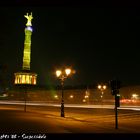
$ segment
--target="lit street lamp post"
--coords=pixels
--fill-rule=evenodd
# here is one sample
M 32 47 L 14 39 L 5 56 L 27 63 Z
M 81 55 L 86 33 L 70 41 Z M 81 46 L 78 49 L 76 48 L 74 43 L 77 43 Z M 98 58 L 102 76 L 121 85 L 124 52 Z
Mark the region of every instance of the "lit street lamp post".
M 64 90 L 64 78 L 62 78 L 61 81 L 62 92 L 61 103 L 61 117 L 65 117 L 64 110 L 64 94 L 63 96 Z
M 101 97 L 100 95 L 101 99 L 102 104 L 103 102 L 102 101 L 103 99 L 104 89 L 105 91 L 107 87 L 105 86 L 107 85 L 98 85 L 98 88 L 101 92 Z
M 61 97 L 61 117 L 65 117 L 64 110 L 64 94 L 63 96 L 64 92 L 64 81 L 71 73 L 71 69 L 66 69 L 62 71 L 61 70 L 57 70 L 56 72 L 56 76 L 60 79 L 61 83 L 62 94 Z

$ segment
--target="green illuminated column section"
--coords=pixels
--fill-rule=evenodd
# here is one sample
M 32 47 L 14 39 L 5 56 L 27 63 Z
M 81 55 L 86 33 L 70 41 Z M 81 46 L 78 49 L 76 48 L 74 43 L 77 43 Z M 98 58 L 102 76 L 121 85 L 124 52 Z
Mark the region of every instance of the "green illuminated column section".
M 31 50 L 31 40 L 32 30 L 31 26 L 27 26 L 25 29 L 25 36 L 24 47 L 23 62 L 23 70 L 30 70 L 30 64 Z

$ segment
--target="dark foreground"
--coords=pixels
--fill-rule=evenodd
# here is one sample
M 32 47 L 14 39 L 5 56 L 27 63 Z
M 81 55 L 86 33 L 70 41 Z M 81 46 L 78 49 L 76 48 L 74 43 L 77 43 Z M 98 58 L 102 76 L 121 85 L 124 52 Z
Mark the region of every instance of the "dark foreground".
M 65 118 L 60 117 L 60 108 L 58 107 L 47 107 L 27 106 L 27 110 L 28 111 L 24 112 L 24 106 L 6 105 L 1 105 L 0 108 L 0 133 L 48 133 L 46 134 L 53 133 L 128 133 L 126 134 L 132 133 L 139 134 L 140 132 L 140 111 L 138 111 L 120 110 L 118 115 L 119 125 L 119 129 L 115 130 L 114 110 L 110 109 L 98 109 L 76 108 L 66 108 L 65 111 Z

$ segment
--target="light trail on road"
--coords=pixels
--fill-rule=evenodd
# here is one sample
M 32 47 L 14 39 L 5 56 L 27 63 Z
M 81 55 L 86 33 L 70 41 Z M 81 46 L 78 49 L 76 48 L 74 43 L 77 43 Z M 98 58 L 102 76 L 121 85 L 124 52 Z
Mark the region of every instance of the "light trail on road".
M 114 105 L 90 105 L 74 104 L 65 104 L 65 107 L 78 108 L 101 108 L 110 109 L 114 109 Z M 60 104 L 53 103 L 49 103 L 35 102 L 26 102 L 26 105 L 31 106 L 47 106 L 60 107 Z M 130 105 L 132 106 L 128 105 L 123 105 L 119 107 L 118 108 L 118 109 L 129 110 L 140 111 L 140 106 L 134 106 Z M 15 105 L 25 105 L 25 102 L 23 101 L 0 101 L 0 104 L 4 104 Z

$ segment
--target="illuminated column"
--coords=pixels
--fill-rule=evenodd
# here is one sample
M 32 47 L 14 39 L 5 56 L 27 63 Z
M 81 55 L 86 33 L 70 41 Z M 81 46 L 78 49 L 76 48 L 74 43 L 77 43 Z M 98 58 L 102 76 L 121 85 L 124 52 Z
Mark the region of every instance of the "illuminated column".
M 37 74 L 32 72 L 30 72 L 30 63 L 31 59 L 30 61 L 31 55 L 31 43 L 32 27 L 31 20 L 33 19 L 32 14 L 32 12 L 29 16 L 28 13 L 23 17 L 27 18 L 27 21 L 25 31 L 25 36 L 24 47 L 23 58 L 22 71 L 15 73 L 15 84 L 25 84 L 36 85 Z
M 23 61 L 22 69 L 25 70 L 30 70 L 30 64 L 31 50 L 31 42 L 32 28 L 31 20 L 33 19 L 32 14 L 31 12 L 31 15 L 28 15 L 28 12 L 27 15 L 23 16 L 28 19 L 27 20 L 25 31 L 25 37 L 24 46 Z

